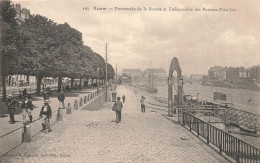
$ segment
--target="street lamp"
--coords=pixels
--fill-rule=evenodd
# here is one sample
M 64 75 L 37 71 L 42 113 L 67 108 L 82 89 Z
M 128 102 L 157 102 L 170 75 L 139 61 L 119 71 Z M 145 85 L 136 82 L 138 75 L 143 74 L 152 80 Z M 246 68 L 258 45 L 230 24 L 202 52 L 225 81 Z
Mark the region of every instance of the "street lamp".
M 99 68 L 97 68 L 97 77 L 98 75 L 97 80 L 97 95 L 99 92 Z

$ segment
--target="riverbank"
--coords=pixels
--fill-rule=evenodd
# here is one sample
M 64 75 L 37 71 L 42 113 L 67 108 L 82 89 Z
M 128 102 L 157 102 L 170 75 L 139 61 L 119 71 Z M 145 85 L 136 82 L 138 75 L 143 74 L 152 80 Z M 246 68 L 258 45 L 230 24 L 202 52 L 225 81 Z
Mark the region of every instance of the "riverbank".
M 217 81 L 203 81 L 202 80 L 201 85 L 206 86 L 222 87 L 236 89 L 247 89 L 253 91 L 260 91 L 260 87 L 259 87 L 256 85 L 254 85 L 246 83 L 241 83 L 231 84 L 227 82 Z

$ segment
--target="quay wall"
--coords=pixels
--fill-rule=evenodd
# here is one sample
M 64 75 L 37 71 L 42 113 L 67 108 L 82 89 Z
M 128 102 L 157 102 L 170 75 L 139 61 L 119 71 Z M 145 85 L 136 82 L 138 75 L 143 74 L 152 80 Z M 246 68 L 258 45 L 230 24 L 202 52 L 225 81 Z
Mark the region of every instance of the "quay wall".
M 105 92 L 104 92 L 100 94 L 90 101 L 86 102 L 88 103 L 84 105 L 82 109 L 85 110 L 89 110 L 91 111 L 98 110 L 102 107 L 105 102 L 105 94 L 106 96 Z

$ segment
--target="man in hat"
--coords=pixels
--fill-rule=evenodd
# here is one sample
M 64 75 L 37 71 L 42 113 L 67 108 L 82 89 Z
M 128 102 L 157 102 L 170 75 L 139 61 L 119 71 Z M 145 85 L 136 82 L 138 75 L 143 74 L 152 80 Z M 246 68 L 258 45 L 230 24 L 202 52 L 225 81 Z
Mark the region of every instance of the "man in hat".
M 123 103 L 124 103 L 126 98 L 124 94 L 122 97 Z
M 121 121 L 121 113 L 123 106 L 122 102 L 120 101 L 120 97 L 117 97 L 117 100 L 114 104 L 112 108 L 113 112 L 114 110 L 116 114 L 116 123 L 122 122 Z
M 32 110 L 33 110 L 33 106 L 32 102 L 28 99 L 28 95 L 26 95 L 24 100 L 21 105 L 22 112 L 23 118 L 23 122 L 25 125 L 26 121 L 26 116 L 27 114 L 30 120 L 31 123 L 32 121 L 31 109 Z
M 61 103 L 64 110 L 65 106 L 64 104 L 65 96 L 63 92 L 64 91 L 60 91 L 57 97 L 58 97 L 59 103 L 59 107 Z
M 141 106 L 141 112 L 145 112 L 145 97 L 143 95 L 140 100 Z
M 49 100 L 50 93 L 49 86 L 43 93 L 43 97 L 44 101 L 47 100 Z
M 6 105 L 8 108 L 9 113 L 10 117 L 10 123 L 13 124 L 15 123 L 14 114 L 16 108 L 18 103 L 13 97 L 12 95 L 8 95 L 8 99 Z
M 52 115 L 52 111 L 50 106 L 47 100 L 46 101 L 45 99 L 44 104 L 41 109 L 39 117 L 42 118 L 42 132 L 43 132 L 47 133 L 51 131 L 50 128 L 50 119 Z

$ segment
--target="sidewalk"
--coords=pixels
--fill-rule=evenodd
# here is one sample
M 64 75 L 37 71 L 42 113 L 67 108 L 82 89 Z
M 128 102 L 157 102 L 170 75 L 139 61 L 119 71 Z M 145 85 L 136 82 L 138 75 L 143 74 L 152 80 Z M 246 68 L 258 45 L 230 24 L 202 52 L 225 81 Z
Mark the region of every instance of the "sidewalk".
M 53 131 L 47 134 L 40 133 L 33 137 L 31 143 L 24 143 L 1 158 L 0 161 L 5 162 L 95 162 L 228 162 L 225 159 L 199 140 L 187 130 L 180 126 L 171 122 L 162 116 L 162 112 L 152 110 L 147 108 L 145 113 L 141 113 L 140 108 L 139 95 L 135 94 L 132 88 L 123 86 L 119 86 L 117 96 L 125 95 L 126 97 L 122 113 L 122 122 L 118 124 L 115 123 L 115 114 L 111 109 L 113 103 L 105 103 L 102 109 L 95 111 L 90 111 L 82 110 L 74 111 L 71 115 L 66 117 L 63 121 L 56 123 L 52 126 Z
M 21 143 L 21 139 L 22 131 L 21 127 L 23 126 L 22 118 L 22 114 L 16 115 L 15 114 L 15 119 L 16 123 L 14 124 L 10 124 L 9 121 L 10 119 L 8 114 L 6 114 L 6 116 L 0 118 L 0 137 L 16 129 L 18 129 L 18 130 L 1 138 L 0 139 L 0 156 L 20 143 Z M 96 88 L 93 88 L 89 89 L 82 89 L 81 91 L 77 91 L 65 92 L 65 102 L 66 108 L 69 102 L 71 106 L 72 113 L 73 115 L 74 109 L 74 101 L 77 100 L 79 105 L 80 98 L 82 97 L 84 102 L 84 96 L 88 96 L 91 92 L 96 92 Z M 43 104 L 43 98 L 41 97 L 33 97 L 33 102 L 32 100 L 34 107 L 32 112 L 33 120 L 35 120 L 39 118 L 39 116 L 40 110 Z M 50 105 L 52 109 L 52 114 L 51 123 L 54 123 L 56 120 L 57 111 L 59 107 L 59 102 L 56 96 L 56 94 L 53 94 L 55 95 L 50 97 Z M 33 122 L 31 125 L 31 134 L 32 136 L 39 132 L 41 129 L 41 120 L 40 120 Z M 63 113 L 63 117 L 66 116 L 66 112 L 64 109 Z M 7 148 L 2 148 L 2 146 L 7 146 Z

